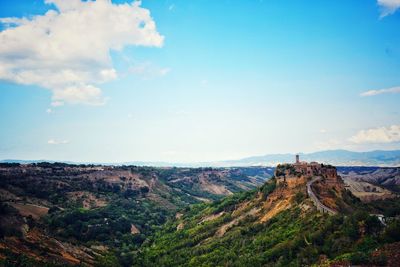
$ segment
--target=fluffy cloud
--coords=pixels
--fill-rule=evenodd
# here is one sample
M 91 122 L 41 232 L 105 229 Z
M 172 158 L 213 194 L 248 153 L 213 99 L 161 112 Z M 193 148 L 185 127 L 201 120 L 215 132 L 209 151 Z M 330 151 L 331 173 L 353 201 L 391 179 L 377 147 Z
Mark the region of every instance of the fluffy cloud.
M 393 125 L 389 127 L 371 128 L 373 129 L 362 130 L 358 132 L 358 133 L 350 138 L 349 141 L 357 144 L 368 143 L 385 143 L 400 142 L 400 125 Z
M 396 10 L 400 8 L 400 0 L 377 0 L 378 6 L 379 4 L 381 11 L 381 15 L 380 13 L 381 18 L 386 16 L 389 15 L 393 14 Z
M 390 93 L 391 94 L 400 93 L 400 87 L 394 87 L 390 88 L 377 90 L 371 90 L 364 92 L 359 95 L 363 96 L 373 96 L 381 94 L 386 94 Z
M 47 143 L 51 145 L 58 145 L 63 144 L 67 144 L 70 142 L 67 140 L 61 140 L 50 139 Z
M 98 85 L 116 78 L 117 74 L 113 66 L 110 54 L 111 50 L 120 50 L 129 45 L 135 45 L 161 47 L 164 39 L 156 30 L 156 26 L 147 9 L 140 7 L 140 2 L 134 2 L 130 4 L 114 4 L 109 0 L 86 1 L 76 0 L 44 0 L 48 4 L 54 4 L 57 10 L 49 10 L 46 14 L 29 18 L 2 18 L 0 21 L 6 29 L 0 32 L 0 79 L 27 85 L 38 85 L 52 91 L 52 106 L 59 106 L 65 103 L 99 105 L 103 104 L 105 100 Z

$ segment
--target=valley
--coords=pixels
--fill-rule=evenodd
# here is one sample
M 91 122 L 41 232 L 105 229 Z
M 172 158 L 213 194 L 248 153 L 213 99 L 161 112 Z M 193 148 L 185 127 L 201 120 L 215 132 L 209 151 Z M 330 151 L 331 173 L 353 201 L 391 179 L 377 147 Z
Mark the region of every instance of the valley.
M 1 204 L 0 233 L 2 237 L 0 241 L 0 258 L 11 260 L 19 260 L 19 254 L 25 255 L 27 261 L 41 261 L 53 263 L 76 264 L 80 262 L 91 265 L 110 254 L 112 259 L 117 255 L 120 263 L 128 266 L 132 263 L 133 253 L 155 229 L 161 225 L 178 211 L 196 203 L 210 202 L 238 192 L 255 189 L 273 175 L 273 169 L 260 167 L 232 168 L 162 168 L 127 166 L 75 165 L 59 163 L 14 164 L 0 164 L 0 196 Z
M 18 266 L 23 263 L 33 267 L 42 262 L 54 266 L 62 265 L 111 266 L 206 266 L 210 264 L 217 266 L 309 265 L 317 263 L 326 264 L 335 264 L 341 260 L 348 263 L 355 262 L 354 257 L 362 256 L 362 261 L 366 263 L 374 262 L 378 256 L 370 256 L 371 249 L 380 248 L 378 244 L 389 244 L 386 230 L 371 214 L 381 214 L 387 218 L 387 223 L 396 230 L 397 217 L 400 213 L 400 204 L 397 193 L 386 188 L 385 180 L 383 173 L 393 177 L 394 168 L 385 169 L 375 168 L 368 169 L 367 182 L 361 179 L 367 170 L 360 171 L 358 167 L 340 167 L 338 173 L 335 167 L 314 162 L 299 162 L 292 164 L 281 164 L 276 167 L 190 168 L 86 165 L 74 165 L 62 163 L 0 164 L 0 231 L 0 259 L 12 266 Z M 373 242 L 369 240 L 376 240 L 361 251 L 354 243 Z M 359 229 L 360 222 L 374 229 Z M 341 242 L 340 248 L 330 249 L 336 242 Z M 378 174 L 381 179 L 371 179 Z M 350 230 L 355 234 L 349 237 Z

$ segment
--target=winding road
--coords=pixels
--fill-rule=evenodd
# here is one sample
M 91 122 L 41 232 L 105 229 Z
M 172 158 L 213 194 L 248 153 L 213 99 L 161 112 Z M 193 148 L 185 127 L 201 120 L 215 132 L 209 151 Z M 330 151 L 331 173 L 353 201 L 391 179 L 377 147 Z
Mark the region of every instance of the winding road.
M 320 177 L 314 177 L 311 181 L 307 182 L 307 193 L 308 195 L 314 203 L 318 210 L 322 212 L 323 213 L 328 213 L 332 215 L 336 214 L 337 212 L 329 208 L 320 202 L 320 201 L 312 190 L 311 185 L 315 182 L 320 180 L 322 178 Z

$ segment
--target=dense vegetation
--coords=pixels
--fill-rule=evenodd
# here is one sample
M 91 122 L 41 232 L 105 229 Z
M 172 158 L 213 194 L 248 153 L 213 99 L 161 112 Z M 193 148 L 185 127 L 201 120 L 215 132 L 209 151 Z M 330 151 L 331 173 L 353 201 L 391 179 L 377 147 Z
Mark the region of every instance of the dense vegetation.
M 21 239 L 24 229 L 37 229 L 55 239 L 72 244 L 89 248 L 93 246 L 106 246 L 108 251 L 95 259 L 103 265 L 118 266 L 118 265 L 129 266 L 133 263 L 134 253 L 147 237 L 170 218 L 174 217 L 177 211 L 203 200 L 220 200 L 224 195 L 214 193 L 201 186 L 200 179 L 209 186 L 219 186 L 233 193 L 254 188 L 271 176 L 271 168 L 234 168 L 224 169 L 202 168 L 160 168 L 129 166 L 113 167 L 86 165 L 72 165 L 60 163 L 39 163 L 27 166 L 16 164 L 0 164 L 0 195 L 2 203 L 0 207 L 0 238 L 15 236 Z M 50 208 L 47 215 L 38 220 L 23 217 L 10 205 L 14 203 L 24 204 L 29 203 Z M 18 255 L 6 249 L 1 249 L 0 254 L 7 255 L 7 260 L 14 259 L 15 265 L 19 259 Z
M 235 168 L 223 169 L 201 168 L 158 168 L 129 166 L 107 167 L 100 171 L 96 170 L 100 166 L 94 166 L 42 163 L 33 165 L 27 170 L 23 170 L 20 165 L 0 165 L 8 171 L 0 172 L 0 186 L 2 201 L 0 208 L 0 240 L 6 245 L 5 238 L 16 237 L 23 243 L 25 232 L 35 228 L 49 237 L 89 251 L 95 247 L 107 248 L 94 256 L 95 266 L 306 266 L 323 262 L 344 261 L 354 264 L 367 264 L 384 265 L 388 260 L 386 254 L 375 251 L 384 245 L 400 241 L 400 223 L 397 218 L 400 214 L 400 199 L 389 199 L 363 204 L 348 191 L 343 193 L 324 191 L 326 195 L 336 200 L 342 213 L 334 216 L 325 215 L 316 211 L 305 190 L 305 185 L 296 185 L 291 189 L 278 178 L 273 178 L 256 189 L 271 173 L 271 168 Z M 45 264 L 6 248 L 1 248 L 0 252 L 5 258 L 0 264 L 9 266 L 66 265 L 53 259 Z M 48 214 L 39 220 L 29 216 L 22 217 L 12 203 L 29 203 L 50 207 Z M 272 206 L 268 204 L 272 196 L 278 207 L 283 199 L 293 203 L 267 220 L 262 219 Z M 46 240 L 43 244 L 21 243 L 26 247 L 30 247 L 40 255 L 52 252 L 42 248 L 50 241 Z M 227 197 L 205 190 L 212 186 L 237 193 Z M 281 165 L 280 172 L 299 176 L 290 165 Z M 384 226 L 372 213 L 383 214 L 389 218 Z M 199 199 L 209 199 L 212 203 L 204 203 Z M 70 195 L 77 192 L 86 194 Z
M 386 227 L 374 216 L 370 216 L 368 211 L 377 208 L 363 205 L 353 206 L 356 211 L 349 214 L 341 214 L 333 216 L 321 214 L 314 209 L 306 212 L 301 207 L 309 201 L 298 193 L 295 198 L 297 204 L 281 213 L 264 223 L 260 223 L 260 218 L 256 216 L 248 216 L 235 225 L 222 236 L 218 236 L 218 231 L 224 225 L 231 220 L 235 210 L 242 203 L 259 196 L 259 192 L 249 192 L 239 194 L 211 204 L 205 204 L 192 207 L 181 221 L 170 220 L 162 229 L 158 231 L 152 240 L 145 243 L 134 266 L 308 266 L 323 261 L 340 261 L 345 260 L 354 264 L 367 264 L 384 265 L 387 261 L 386 255 L 382 254 L 372 256 L 373 252 L 384 244 L 400 241 L 400 221 L 395 219 L 389 219 Z M 263 198 L 275 189 L 276 184 L 272 181 L 260 188 Z M 207 216 L 221 212 L 225 211 L 224 215 L 209 221 L 203 221 Z M 185 223 L 184 227 L 177 230 L 178 223 Z M 390 215 L 396 216 L 400 214 L 398 210 Z M 387 212 L 382 203 L 377 205 Z M 392 200 L 397 206 L 399 200 Z

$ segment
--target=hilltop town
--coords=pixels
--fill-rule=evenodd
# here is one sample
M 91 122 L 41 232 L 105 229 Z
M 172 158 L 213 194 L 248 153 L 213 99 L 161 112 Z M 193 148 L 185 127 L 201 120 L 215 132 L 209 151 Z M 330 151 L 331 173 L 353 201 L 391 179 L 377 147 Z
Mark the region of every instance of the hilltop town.
M 286 179 L 287 178 L 293 178 L 301 176 L 310 177 L 319 176 L 324 178 L 325 182 L 331 184 L 336 184 L 342 182 L 338 176 L 337 171 L 335 167 L 330 165 L 326 165 L 316 162 L 311 162 L 309 163 L 304 161 L 300 161 L 299 155 L 296 155 L 296 159 L 295 163 L 291 164 L 282 164 L 278 165 L 275 171 L 275 177 L 280 178 Z
M 345 185 L 340 176 L 338 176 L 336 167 L 316 162 L 310 162 L 300 161 L 299 155 L 296 155 L 294 164 L 281 164 L 276 167 L 275 176 L 277 180 L 277 184 L 284 184 L 293 183 L 293 180 L 301 180 L 306 182 L 305 185 L 307 189 L 307 194 L 313 202 L 317 209 L 322 212 L 332 214 L 336 214 L 339 210 L 348 208 L 346 204 L 339 200 L 343 199 L 343 194 L 346 194 Z

